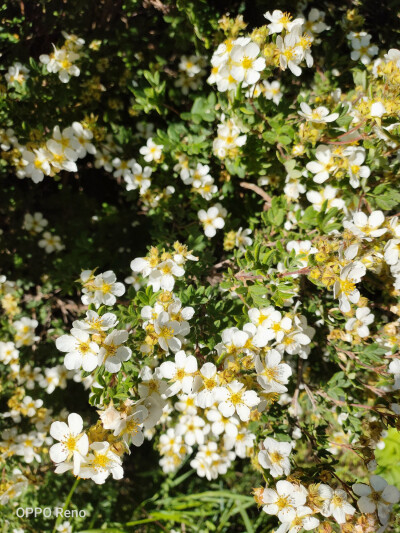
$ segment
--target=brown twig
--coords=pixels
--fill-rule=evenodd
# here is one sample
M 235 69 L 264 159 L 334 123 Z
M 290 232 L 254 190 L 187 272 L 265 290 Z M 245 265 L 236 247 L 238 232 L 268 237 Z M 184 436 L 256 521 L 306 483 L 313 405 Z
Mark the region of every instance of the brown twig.
M 254 191 L 257 194 L 263 198 L 268 206 L 269 208 L 272 204 L 272 198 L 260 187 L 255 184 L 242 181 L 244 182 L 240 182 L 240 186 L 247 189 Z

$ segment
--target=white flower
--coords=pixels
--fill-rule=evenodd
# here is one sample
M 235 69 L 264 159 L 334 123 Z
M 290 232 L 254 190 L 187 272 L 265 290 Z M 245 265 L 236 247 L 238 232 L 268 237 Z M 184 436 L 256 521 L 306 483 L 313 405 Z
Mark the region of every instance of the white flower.
M 168 397 L 172 396 L 181 391 L 187 394 L 191 394 L 194 379 L 194 375 L 197 370 L 197 361 L 195 357 L 191 355 L 187 356 L 182 349 L 175 354 L 175 362 L 169 361 L 163 362 L 160 367 L 161 374 L 164 378 L 169 379 L 172 383 L 164 394 Z
M 235 436 L 231 436 L 226 434 L 224 436 L 224 445 L 225 449 L 230 450 L 234 448 L 235 453 L 237 457 L 244 458 L 249 457 L 254 446 L 254 441 L 257 436 L 244 427 L 238 430 Z
M 366 268 L 361 262 L 357 261 L 347 265 L 341 270 L 339 278 L 334 285 L 334 297 L 339 299 L 339 307 L 341 311 L 345 313 L 350 311 L 350 302 L 355 304 L 359 301 L 360 293 L 356 287 L 356 283 L 359 283 L 366 272 Z
M 218 408 L 224 417 L 231 417 L 236 412 L 243 422 L 247 422 L 250 418 L 250 409 L 256 406 L 261 401 L 254 390 L 246 390 L 241 382 L 234 380 L 225 387 L 219 387 L 216 391 L 216 400 L 218 403 Z
M 381 523 L 384 524 L 388 521 L 392 505 L 398 503 L 400 500 L 400 494 L 397 488 L 388 484 L 381 476 L 375 475 L 371 475 L 369 482 L 369 486 L 365 484 L 353 484 L 352 488 L 355 494 L 361 497 L 360 498 L 357 503 L 357 504 L 361 512 L 367 514 L 371 514 L 377 511 Z
M 114 330 L 106 337 L 102 344 L 98 354 L 98 362 L 99 366 L 104 364 L 106 371 L 113 373 L 119 372 L 123 362 L 127 361 L 131 356 L 132 352 L 130 348 L 122 345 L 127 340 L 129 335 L 127 331 L 123 330 Z
M 134 412 L 127 417 L 117 420 L 114 427 L 114 436 L 122 436 L 127 449 L 130 443 L 138 447 L 142 445 L 144 441 L 144 436 L 142 430 L 144 421 L 148 414 L 148 411 L 145 406 L 141 405 L 134 406 Z
M 124 175 L 124 179 L 126 183 L 126 191 L 134 190 L 140 188 L 140 194 L 143 194 L 150 187 L 151 183 L 150 177 L 152 172 L 151 167 L 147 166 L 143 167 L 136 163 L 132 166 L 132 172 Z
M 154 143 L 154 142 L 151 136 L 147 141 L 146 146 L 141 147 L 139 151 L 141 155 L 143 155 L 145 161 L 148 162 L 154 161 L 157 162 L 161 159 L 162 153 L 163 145 L 158 145 Z
M 368 326 L 374 321 L 374 316 L 368 307 L 357 308 L 355 318 L 350 318 L 346 323 L 345 327 L 346 331 L 350 332 L 355 331 L 359 337 L 364 338 L 369 337 L 369 330 Z
M 89 285 L 84 286 L 83 290 L 82 301 L 85 305 L 94 304 L 96 308 L 99 308 L 102 304 L 110 306 L 114 305 L 116 302 L 116 297 L 122 296 L 125 292 L 125 288 L 123 284 L 116 281 L 116 277 L 113 271 L 107 271 L 105 272 L 94 277 L 94 278 Z M 90 273 L 90 271 L 84 271 L 84 273 Z M 81 279 L 85 282 L 85 279 Z
M 243 46 L 239 45 L 234 46 L 231 53 L 231 60 L 232 62 L 230 72 L 234 79 L 238 82 L 244 82 L 248 85 L 253 85 L 260 79 L 260 71 L 264 70 L 266 64 L 264 57 L 259 57 L 260 49 L 258 45 L 252 41 Z
M 54 51 L 50 55 L 44 54 L 40 55 L 39 59 L 46 67 L 48 72 L 53 73 L 58 73 L 59 78 L 62 83 L 67 83 L 70 79 L 71 76 L 79 76 L 80 72 L 79 68 L 73 63 L 79 58 L 79 54 L 66 48 L 57 49 L 53 44 Z
M 38 243 L 39 247 L 44 248 L 46 253 L 51 253 L 55 251 L 59 251 L 64 250 L 65 246 L 61 244 L 61 239 L 59 236 L 51 234 L 50 232 L 45 232 L 43 233 L 43 237 Z
M 90 478 L 97 484 L 103 484 L 109 475 L 111 474 L 113 478 L 117 480 L 122 479 L 123 475 L 123 471 L 121 458 L 110 449 L 110 442 L 93 442 L 90 446 L 90 451 L 78 475 L 83 478 Z
M 388 229 L 380 226 L 385 222 L 385 216 L 381 210 L 374 211 L 368 216 L 364 213 L 360 211 L 354 212 L 352 221 L 344 221 L 343 226 L 359 238 L 368 241 L 372 241 L 373 238 L 377 238 L 383 235 Z
M 314 174 L 313 181 L 320 184 L 326 181 L 330 176 L 337 168 L 333 158 L 332 149 L 327 145 L 319 145 L 316 150 L 315 154 L 317 161 L 310 162 L 306 165 L 306 169 Z
M 207 427 L 203 418 L 199 416 L 195 415 L 185 415 L 180 418 L 179 422 L 176 427 L 176 431 L 177 435 L 182 435 L 184 440 L 187 445 L 192 446 L 196 444 L 201 445 L 204 443 L 205 437 L 209 430 L 209 427 Z
M 389 265 L 395 265 L 399 262 L 400 258 L 400 239 L 390 239 L 386 244 L 384 250 L 384 256 L 385 262 Z
M 307 191 L 306 196 L 309 202 L 313 203 L 313 207 L 317 212 L 321 211 L 323 203 L 327 200 L 327 209 L 334 207 L 341 209 L 345 209 L 345 204 L 344 200 L 335 197 L 339 190 L 331 186 L 327 185 L 326 187 L 317 191 L 311 190 Z
M 326 30 L 331 28 L 324 23 L 325 13 L 315 8 L 312 8 L 309 13 L 308 18 L 304 23 L 304 28 L 306 32 L 312 35 L 318 34 Z
M 308 256 L 311 254 L 315 254 L 318 250 L 313 246 L 311 240 L 307 240 L 303 241 L 288 241 L 286 248 L 289 253 L 294 250 L 300 264 L 304 267 L 308 265 Z
M 215 408 L 210 408 L 212 409 L 207 410 L 206 415 L 208 421 L 211 422 L 211 431 L 214 436 L 219 437 L 223 432 L 227 438 L 235 440 L 238 433 L 238 428 L 240 425 L 240 420 L 234 415 L 230 417 L 225 417 L 221 414 L 219 410 Z
M 316 517 L 312 516 L 311 517 L 312 511 L 310 508 L 305 506 L 301 506 L 296 509 L 296 517 L 289 522 L 283 522 L 280 526 L 276 531 L 276 533 L 298 533 L 303 529 L 307 531 L 315 530 L 318 526 L 320 522 Z
M 112 160 L 112 164 L 115 169 L 113 175 L 116 179 L 122 176 L 125 180 L 125 177 L 130 177 L 132 172 L 131 169 L 130 162 L 125 160 L 121 160 L 118 156 Z
M 236 231 L 235 238 L 235 246 L 241 251 L 245 251 L 246 247 L 251 246 L 252 242 L 253 244 L 253 239 L 249 236 L 252 232 L 252 230 L 248 228 L 249 229 L 243 229 L 241 226 L 237 232 Z
M 89 333 L 93 334 L 102 332 L 112 328 L 115 328 L 118 323 L 116 315 L 112 313 L 106 313 L 100 317 L 94 310 L 89 310 L 86 312 L 86 316 L 84 320 L 77 320 L 73 322 L 73 328 L 80 329 Z
M 265 80 L 261 83 L 263 83 L 262 92 L 267 100 L 271 100 L 277 105 L 279 105 L 283 95 L 281 91 L 281 85 L 279 81 L 275 80 L 271 82 Z
M 288 378 L 292 375 L 292 370 L 290 366 L 284 363 L 281 363 L 282 356 L 277 350 L 271 349 L 265 355 L 264 364 L 259 356 L 256 357 L 255 363 L 255 367 L 257 374 L 257 381 L 266 392 L 273 392 L 282 393 L 288 391 L 285 386 L 288 382 Z
M 68 416 L 68 425 L 64 422 L 52 422 L 50 429 L 50 435 L 56 440 L 60 442 L 52 446 L 49 451 L 51 460 L 57 463 L 64 463 L 72 458 L 73 462 L 73 469 L 74 475 L 78 475 L 81 463 L 88 452 L 89 444 L 88 438 L 86 434 L 82 433 L 83 425 L 83 420 L 79 414 L 73 413 Z
M 33 233 L 38 233 L 42 232 L 44 228 L 48 225 L 48 221 L 44 218 L 42 213 L 36 212 L 32 215 L 28 213 L 24 217 L 23 229 L 24 229 Z
M 8 68 L 8 72 L 5 74 L 5 78 L 9 85 L 10 84 L 14 83 L 23 84 L 29 77 L 29 69 L 21 64 L 20 62 L 16 62 Z
M 19 144 L 13 129 L 9 128 L 6 130 L 2 128 L 0 128 L 0 147 L 3 151 L 7 151 L 10 150 L 11 146 L 13 145 L 18 148 Z
M 351 41 L 351 45 L 353 49 L 351 53 L 351 59 L 355 61 L 360 60 L 364 65 L 368 65 L 371 61 L 371 58 L 377 54 L 379 50 L 377 46 L 370 44 L 371 36 L 372 35 L 366 34 L 359 37 L 354 37 Z
M 56 527 L 56 531 L 59 533 L 72 533 L 72 527 L 70 523 L 71 522 L 65 521 Z M 13 533 L 15 533 L 14 531 Z M 22 533 L 22 530 L 21 531 Z
M 87 372 L 92 372 L 98 365 L 98 358 L 99 346 L 95 342 L 91 341 L 89 333 L 80 329 L 72 328 L 71 331 L 71 335 L 63 335 L 56 340 L 56 346 L 58 350 L 67 353 L 64 359 L 64 365 L 69 370 L 76 370 L 82 367 Z
M 43 405 L 43 400 L 39 399 L 37 400 L 33 400 L 31 396 L 25 396 L 22 401 L 21 406 L 21 411 L 25 416 L 32 417 L 36 414 L 37 410 Z
M 38 321 L 35 319 L 31 319 L 27 317 L 23 317 L 19 320 L 13 322 L 13 327 L 15 328 L 16 332 L 14 336 L 14 340 L 16 348 L 23 346 L 29 346 L 33 344 L 39 340 L 39 336 L 35 336 L 35 329 L 38 325 Z
M 215 401 L 215 393 L 216 389 L 219 385 L 219 378 L 216 366 L 212 363 L 208 362 L 203 365 L 200 369 L 199 374 L 195 379 L 193 390 L 197 393 L 195 401 L 196 405 L 204 409 L 211 407 Z
M 11 341 L 5 342 L 0 340 L 0 361 L 4 364 L 14 363 L 18 361 L 19 356 L 19 352 L 16 348 L 15 344 Z
M 203 226 L 205 235 L 209 238 L 215 237 L 217 229 L 222 229 L 225 224 L 224 218 L 226 217 L 227 213 L 226 209 L 221 206 L 221 204 L 217 203 L 206 211 L 202 209 L 198 212 L 198 217 Z
M 292 443 L 286 442 L 279 442 L 272 438 L 268 437 L 263 442 L 264 449 L 258 453 L 258 462 L 263 468 L 269 470 L 271 475 L 274 477 L 280 477 L 284 475 L 288 476 L 290 474 L 291 468 L 289 457 L 292 451 L 293 446 Z
M 38 183 L 42 181 L 45 175 L 47 176 L 51 174 L 50 160 L 52 160 L 52 156 L 50 152 L 44 148 L 40 148 L 36 149 L 35 148 L 31 151 L 24 149 L 21 156 L 22 164 L 24 167 L 24 174 L 31 178 L 34 183 Z
M 66 380 L 67 372 L 63 365 L 61 365 L 51 368 L 44 368 L 44 375 L 40 377 L 38 382 L 40 387 L 42 387 L 49 395 L 54 391 L 56 387 L 65 388 L 66 386 Z
M 303 58 L 304 53 L 302 47 L 297 46 L 300 36 L 300 26 L 295 26 L 294 29 L 283 38 L 279 34 L 277 38 L 276 43 L 279 55 L 280 67 L 283 70 L 289 69 L 295 76 L 300 76 L 302 70 L 299 66 Z
M 185 272 L 182 266 L 178 265 L 171 259 L 168 259 L 156 265 L 158 266 L 152 270 L 149 275 L 149 285 L 153 286 L 153 291 L 156 292 L 161 289 L 163 290 L 172 291 L 174 287 L 175 283 L 175 278 L 183 276 Z
M 285 29 L 288 33 L 296 26 L 301 26 L 304 22 L 304 18 L 299 18 L 292 20 L 293 17 L 287 12 L 283 12 L 279 10 L 275 10 L 271 13 L 267 11 L 264 15 L 264 17 L 271 22 L 268 26 L 269 34 L 280 33 Z
M 301 102 L 300 105 L 301 111 L 297 112 L 307 120 L 316 123 L 326 123 L 335 121 L 339 117 L 339 113 L 335 113 L 329 114 L 329 110 L 324 106 L 320 106 L 314 109 L 313 109 L 305 102 Z
M 279 480 L 276 485 L 276 490 L 265 488 L 262 497 L 262 501 L 264 504 L 263 511 L 268 514 L 277 516 L 281 522 L 290 522 L 296 518 L 296 509 L 304 505 L 306 501 L 306 494 L 293 484 L 284 480 Z
M 93 138 L 93 134 L 92 131 L 85 127 L 79 122 L 76 121 L 72 123 L 71 128 L 66 128 L 67 131 L 71 130 L 76 142 L 75 145 L 75 149 L 79 158 L 84 158 L 88 153 L 92 155 L 96 154 L 96 149 L 94 145 L 90 142 Z
M 181 326 L 179 322 L 175 320 L 171 320 L 169 314 L 163 310 L 157 318 L 154 323 L 154 329 L 157 336 L 158 342 L 160 346 L 163 350 L 167 352 L 170 350 L 174 353 L 178 352 L 181 348 L 182 344 L 181 340 L 177 337 L 181 331 Z
M 360 178 L 368 178 L 370 175 L 370 170 L 368 166 L 362 165 L 365 159 L 365 150 L 358 149 L 353 151 L 348 158 L 348 169 L 350 177 L 350 184 L 353 188 L 357 188 L 360 184 Z
M 333 490 L 330 498 L 324 502 L 323 509 L 322 509 L 324 516 L 328 516 L 332 515 L 335 520 L 340 524 L 346 523 L 346 515 L 353 515 L 356 511 L 354 507 L 347 501 L 347 495 L 345 491 L 341 489 Z

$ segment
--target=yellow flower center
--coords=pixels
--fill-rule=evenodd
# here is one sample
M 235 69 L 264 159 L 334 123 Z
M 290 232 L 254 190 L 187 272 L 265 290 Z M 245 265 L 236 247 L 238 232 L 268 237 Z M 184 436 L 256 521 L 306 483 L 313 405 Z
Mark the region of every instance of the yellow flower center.
M 93 460 L 92 465 L 96 468 L 106 468 L 110 461 L 110 459 L 104 454 L 96 454 L 94 459 Z
M 348 280 L 340 280 L 340 284 L 341 290 L 344 294 L 348 295 L 355 290 L 355 284 Z

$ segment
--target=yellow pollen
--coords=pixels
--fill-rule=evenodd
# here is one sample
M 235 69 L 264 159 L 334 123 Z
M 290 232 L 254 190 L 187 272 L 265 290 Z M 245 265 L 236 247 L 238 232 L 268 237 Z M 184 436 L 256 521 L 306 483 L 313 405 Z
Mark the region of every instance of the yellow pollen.
M 111 284 L 110 284 L 103 282 L 101 288 L 101 292 L 102 290 L 103 294 L 110 293 L 112 288 Z
M 135 434 L 138 432 L 138 426 L 137 422 L 133 419 L 132 419 L 128 421 L 126 425 L 126 430 L 124 430 L 128 433 Z
M 270 454 L 269 453 L 269 457 L 271 461 L 271 462 L 276 463 L 280 463 L 283 458 L 283 457 L 280 453 L 275 451 Z
M 214 388 L 216 385 L 215 379 L 211 378 L 205 378 L 204 381 L 204 387 L 209 390 Z
M 69 437 L 67 439 L 64 443 L 64 445 L 69 452 L 73 452 L 76 448 L 76 445 L 78 438 L 72 435 L 69 435 Z
M 238 405 L 236 404 L 242 403 L 242 391 L 237 391 L 239 392 L 233 393 L 232 392 L 231 397 L 230 399 L 233 405 Z
M 275 380 L 277 376 L 277 372 L 276 368 L 267 368 L 269 367 L 265 368 L 263 372 L 262 371 L 262 376 L 266 377 L 268 380 L 269 381 Z
M 332 503 L 333 505 L 338 507 L 342 506 L 343 502 L 343 498 L 342 497 L 338 495 L 334 495 L 332 499 Z
M 288 499 L 282 496 L 280 496 L 275 503 L 278 507 L 280 511 L 281 510 L 288 506 Z
M 348 295 L 349 294 L 355 290 L 355 284 L 350 281 L 346 280 L 340 280 L 340 284 L 341 290 L 344 294 Z
M 172 328 L 168 328 L 167 326 L 164 326 L 160 328 L 160 331 L 159 336 L 165 339 L 169 339 L 173 337 L 173 332 Z
M 79 350 L 81 354 L 85 354 L 91 351 L 88 340 L 87 342 L 81 342 L 79 345 Z
M 241 61 L 242 67 L 247 70 L 248 69 L 252 67 L 253 63 L 253 59 L 249 58 L 246 56 L 244 56 Z
M 185 377 L 185 373 L 184 369 L 180 369 L 182 368 L 178 369 L 177 370 L 175 375 L 175 379 L 177 380 L 181 380 Z
M 93 460 L 92 465 L 96 468 L 106 468 L 110 461 L 108 457 L 106 455 L 102 454 L 96 454 L 95 458 Z

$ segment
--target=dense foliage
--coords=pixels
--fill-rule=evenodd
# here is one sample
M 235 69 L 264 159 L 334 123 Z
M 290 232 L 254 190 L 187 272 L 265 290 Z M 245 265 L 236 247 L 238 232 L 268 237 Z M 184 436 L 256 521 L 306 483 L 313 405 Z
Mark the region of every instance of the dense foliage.
M 0 458 L 0 527 L 11 532 L 266 532 L 400 532 L 400 182 L 400 63 L 398 2 L 291 2 L 176 0 L 9 1 L 1 6 L 0 156 L 1 194 L 0 267 Z M 61 507 L 66 513 L 43 512 Z

